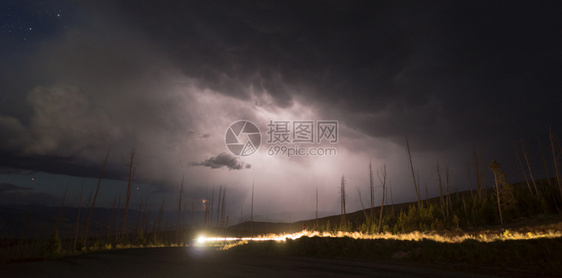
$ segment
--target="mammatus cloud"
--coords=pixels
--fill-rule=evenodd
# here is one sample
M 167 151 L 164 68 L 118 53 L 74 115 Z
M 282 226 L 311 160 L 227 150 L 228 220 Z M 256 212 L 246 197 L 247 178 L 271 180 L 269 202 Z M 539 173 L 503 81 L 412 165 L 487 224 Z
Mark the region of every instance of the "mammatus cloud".
M 212 157 L 201 162 L 193 162 L 192 165 L 195 166 L 202 166 L 209 167 L 213 169 L 217 169 L 219 168 L 226 167 L 230 170 L 238 170 L 247 169 L 251 168 L 251 164 L 246 164 L 245 162 L 241 161 L 236 157 L 227 153 L 223 152 L 216 156 L 217 157 Z

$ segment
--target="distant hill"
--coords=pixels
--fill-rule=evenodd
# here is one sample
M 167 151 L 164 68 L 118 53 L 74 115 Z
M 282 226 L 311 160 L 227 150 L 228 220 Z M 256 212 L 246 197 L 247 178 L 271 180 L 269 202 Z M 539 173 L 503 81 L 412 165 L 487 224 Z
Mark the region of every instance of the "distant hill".
M 0 206 L 0 238 L 45 238 L 51 233 L 55 226 L 60 212 L 60 207 L 53 207 L 41 205 L 28 205 L 24 206 Z M 112 221 L 112 209 L 108 208 L 100 208 L 96 207 L 93 211 L 92 216 L 92 220 L 89 235 L 96 236 L 109 233 L 108 226 L 113 220 L 111 233 L 115 233 L 115 227 L 117 223 L 117 216 L 119 213 L 119 226 L 121 230 L 124 219 L 124 213 L 125 209 L 114 210 L 114 216 Z M 89 214 L 89 208 L 80 208 L 80 216 L 78 216 L 79 207 L 64 207 L 62 210 L 62 216 L 58 227 L 58 231 L 61 238 L 70 238 L 75 235 L 77 218 L 80 218 L 79 225 L 81 231 L 85 230 Z M 158 213 L 157 211 L 149 211 L 146 215 L 136 210 L 129 209 L 129 213 L 127 226 L 130 231 L 143 227 L 151 231 L 155 223 Z M 160 222 L 161 230 L 172 230 L 176 228 L 177 212 L 164 211 Z M 202 218 L 201 213 L 196 213 L 195 217 Z M 185 223 L 185 227 L 189 223 Z

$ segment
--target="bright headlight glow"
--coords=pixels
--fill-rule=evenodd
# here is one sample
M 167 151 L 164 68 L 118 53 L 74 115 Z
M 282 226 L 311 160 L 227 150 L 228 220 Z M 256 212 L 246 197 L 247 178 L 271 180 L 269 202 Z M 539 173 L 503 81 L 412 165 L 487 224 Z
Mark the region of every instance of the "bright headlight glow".
M 204 236 L 199 236 L 197 239 L 197 243 L 200 243 L 201 244 L 207 241 L 207 238 Z

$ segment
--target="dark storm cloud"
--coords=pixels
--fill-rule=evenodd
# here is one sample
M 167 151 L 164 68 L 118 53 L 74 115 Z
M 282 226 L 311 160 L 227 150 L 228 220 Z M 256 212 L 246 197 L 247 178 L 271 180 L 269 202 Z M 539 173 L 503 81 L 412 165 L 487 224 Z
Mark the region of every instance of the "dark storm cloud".
M 170 150 L 177 148 L 178 142 L 191 136 L 183 131 L 190 126 L 189 120 L 178 113 L 186 108 L 177 105 L 182 102 L 182 96 L 172 95 L 169 88 L 174 85 L 161 85 L 168 82 L 169 67 L 165 67 L 147 44 L 124 24 L 118 25 L 119 19 L 111 20 L 105 12 L 94 15 L 89 10 L 78 24 L 66 26 L 64 36 L 58 34 L 38 43 L 30 38 L 30 44 L 34 46 L 34 52 L 26 53 L 17 66 L 1 64 L 2 78 L 9 80 L 1 95 L 6 102 L 0 102 L 0 138 L 1 166 L 77 176 L 95 177 L 99 175 L 100 167 L 108 148 L 112 146 L 109 164 L 104 174 L 106 178 L 123 178 L 126 174 L 126 159 L 133 145 L 142 150 L 141 157 L 154 158 L 153 149 L 146 146 L 156 146 Z M 139 134 L 157 134 L 164 138 L 159 141 Z M 110 26 L 122 26 L 109 32 Z M 81 6 L 79 10 L 87 10 L 88 6 Z M 63 19 L 67 15 L 61 11 Z
M 122 1 L 66 2 L 72 9 L 72 21 L 66 22 L 57 19 L 41 20 L 53 25 L 43 35 L 20 40 L 29 32 L 12 37 L 6 33 L 0 39 L 10 38 L 9 51 L 1 52 L 0 84 L 0 167 L 98 178 L 101 164 L 110 145 L 112 150 L 104 177 L 122 179 L 127 176 L 127 162 L 132 147 L 138 149 L 136 181 L 178 185 L 182 170 L 193 164 L 213 168 L 241 169 L 248 166 L 227 153 L 205 160 L 205 154 L 221 152 L 223 131 L 233 118 L 253 120 L 258 117 L 251 108 L 259 108 L 263 111 L 286 112 L 297 107 L 312 108 L 314 120 L 335 119 L 345 127 L 339 148 L 368 156 L 374 153 L 391 160 L 397 149 L 371 145 L 375 141 L 390 141 L 402 147 L 407 133 L 414 151 L 461 153 L 474 142 L 490 155 L 501 153 L 513 159 L 512 142 L 520 137 L 527 139 L 543 136 L 550 125 L 556 135 L 561 133 L 559 111 L 562 64 L 559 14 L 552 3 L 469 1 L 422 2 L 418 1 L 171 1 Z M 207 177 L 194 177 L 195 182 L 203 183 Z M 233 175 L 250 171 L 222 171 Z
M 556 103 L 562 83 L 556 74 L 562 70 L 559 38 L 560 18 L 548 3 L 498 2 L 431 2 L 317 1 L 175 2 L 162 5 L 149 0 L 137 6 L 130 1 L 121 1 L 118 6 L 126 17 L 137 25 L 174 60 L 187 76 L 199 76 L 199 85 L 242 99 L 248 98 L 243 89 L 252 86 L 255 90 L 271 94 L 279 106 L 290 106 L 295 95 L 322 106 L 325 114 L 336 114 L 348 125 L 374 137 L 384 137 L 402 141 L 405 133 L 422 149 L 432 150 L 450 147 L 460 141 L 486 143 L 485 136 L 515 136 L 528 128 L 538 132 L 560 124 Z
M 191 166 L 202 166 L 209 167 L 213 169 L 216 169 L 224 167 L 228 168 L 230 170 L 238 170 L 247 169 L 251 168 L 251 165 L 239 160 L 237 157 L 223 152 L 216 156 L 217 157 L 212 157 L 201 162 L 193 162 Z
M 295 96 L 320 107 L 322 114 L 336 115 L 341 122 L 367 135 L 402 141 L 405 133 L 422 149 L 432 150 L 449 147 L 459 141 L 483 141 L 486 134 L 512 136 L 529 127 L 535 132 L 560 125 L 556 104 L 562 83 L 556 74 L 562 70 L 559 34 L 560 20 L 554 9 L 545 4 L 470 2 L 453 2 L 293 1 L 175 1 L 162 4 L 156 1 L 124 1 L 83 5 L 83 10 L 92 9 L 81 30 L 97 37 L 96 41 L 88 41 L 84 35 L 70 39 L 62 49 L 70 54 L 55 63 L 47 60 L 38 62 L 51 66 L 47 70 L 64 74 L 67 82 L 82 84 L 96 82 L 96 94 L 106 94 L 110 101 L 122 103 L 126 111 L 131 101 L 139 110 L 122 116 L 121 124 L 113 122 L 85 98 L 79 88 L 65 87 L 37 88 L 27 99 L 36 111 L 44 107 L 50 122 L 59 123 L 60 119 L 47 102 L 55 94 L 64 94 L 77 100 L 62 109 L 74 107 L 73 112 L 85 111 L 71 124 L 84 129 L 83 136 L 97 142 L 98 134 L 119 134 L 125 125 L 141 119 L 150 125 L 159 125 L 178 130 L 186 123 L 144 117 L 140 110 L 162 115 L 179 109 L 171 108 L 177 100 L 137 102 L 144 98 L 111 97 L 104 83 L 125 90 L 133 89 L 126 83 L 154 73 L 150 68 L 158 67 L 167 59 L 200 87 L 245 100 L 249 98 L 248 90 L 273 95 L 276 107 L 290 106 Z M 4 130 L 4 148 L 17 149 L 34 139 L 15 118 L 3 117 L 0 122 Z M 39 151 L 54 146 L 44 145 L 48 140 L 33 140 L 44 144 L 29 144 Z M 57 134 L 61 137 L 76 141 L 76 135 Z M 81 118 L 92 111 L 97 117 Z M 95 79 L 84 78 L 85 71 Z

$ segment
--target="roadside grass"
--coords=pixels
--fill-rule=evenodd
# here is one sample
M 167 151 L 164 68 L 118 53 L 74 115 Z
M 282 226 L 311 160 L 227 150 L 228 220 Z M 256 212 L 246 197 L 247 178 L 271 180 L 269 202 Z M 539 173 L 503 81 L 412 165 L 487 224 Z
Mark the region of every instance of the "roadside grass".
M 497 240 L 485 242 L 472 239 L 467 239 L 459 243 L 440 242 L 428 239 L 416 240 L 381 239 L 356 239 L 349 237 L 315 237 L 302 237 L 293 240 L 289 238 L 285 241 L 254 241 L 232 247 L 226 252 L 235 252 L 267 255 L 298 256 L 328 258 L 335 258 L 342 257 L 374 260 L 446 265 L 495 270 L 512 271 L 545 275 L 560 275 L 562 271 L 562 238 L 514 239 Z
M 481 242 L 488 242 L 508 240 L 523 240 L 545 238 L 562 238 L 562 221 L 556 223 L 537 225 L 532 227 L 524 226 L 507 229 L 504 227 L 493 227 L 485 229 L 479 229 L 470 231 L 466 231 L 459 229 L 452 230 L 415 231 L 407 233 L 396 233 L 386 232 L 378 234 L 367 233 L 356 231 L 352 232 L 344 231 L 334 231 L 326 232 L 305 230 L 297 233 L 273 234 L 258 235 L 254 238 L 261 240 L 268 239 L 275 240 L 296 239 L 302 237 L 324 237 L 331 238 L 346 237 L 356 239 L 382 239 L 393 240 L 414 241 L 429 240 L 437 242 L 452 243 L 460 243 L 466 240 L 475 240 Z
M 474 268 L 546 275 L 561 275 L 562 268 L 562 222 L 530 227 L 522 226 L 509 229 L 497 227 L 472 231 L 452 230 L 391 234 L 393 233 L 368 234 L 357 232 L 330 232 L 304 231 L 299 233 L 282 235 L 274 234 L 259 236 L 260 239 L 270 238 L 275 240 L 239 241 L 225 244 L 222 249 L 228 252 L 238 252 L 265 255 L 298 256 L 330 258 L 342 257 L 384 261 L 445 265 L 456 267 Z

